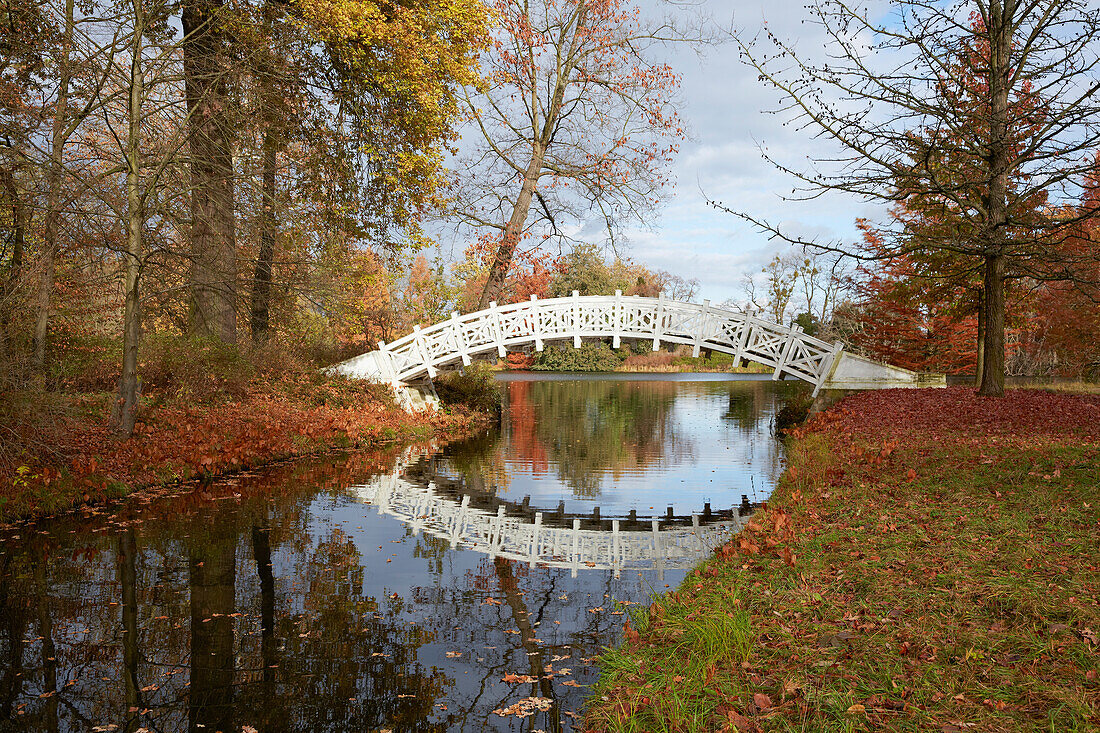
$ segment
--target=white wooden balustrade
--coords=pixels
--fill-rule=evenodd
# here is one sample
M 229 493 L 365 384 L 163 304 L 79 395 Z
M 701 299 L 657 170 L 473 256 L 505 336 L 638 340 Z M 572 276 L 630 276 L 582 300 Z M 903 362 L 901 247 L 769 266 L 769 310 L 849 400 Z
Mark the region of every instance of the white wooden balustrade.
M 881 364 L 844 352 L 841 342 L 828 343 L 805 333 L 798 325 L 783 326 L 747 313 L 716 308 L 706 301 L 701 304 L 634 296 L 580 296 L 575 290 L 570 298 L 538 299 L 500 306 L 493 302 L 488 309 L 462 315 L 453 312 L 451 318 L 422 330 L 418 325 L 409 335 L 336 365 L 333 370 L 350 376 L 391 383 L 397 386 L 435 376 L 439 367 L 455 364 L 469 365 L 472 356 L 493 351 L 501 358 L 511 349 L 532 344 L 540 352 L 549 341 L 570 340 L 577 349 L 585 338 L 611 338 L 616 349 L 623 339 L 650 340 L 655 351 L 664 343 L 691 345 L 695 357 L 703 348 L 733 355 L 736 364 L 742 358 L 773 368 L 772 379 L 791 376 L 813 384 L 815 397 L 821 388 L 859 389 L 893 387 L 944 386 L 943 376 L 929 378 L 901 368 Z

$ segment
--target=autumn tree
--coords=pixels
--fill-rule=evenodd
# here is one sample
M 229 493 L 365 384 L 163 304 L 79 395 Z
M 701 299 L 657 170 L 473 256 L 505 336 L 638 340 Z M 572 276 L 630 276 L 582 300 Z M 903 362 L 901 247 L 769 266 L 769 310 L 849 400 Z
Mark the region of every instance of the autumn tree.
M 782 324 L 801 318 L 800 325 L 811 332 L 829 321 L 833 310 L 849 285 L 849 276 L 844 262 L 838 255 L 811 250 L 779 252 L 757 273 L 746 273 L 741 282 L 748 300 L 745 306 L 767 314 L 774 322 Z M 729 307 L 736 307 L 736 303 L 726 302 Z
M 9 343 L 13 336 L 16 306 L 21 303 L 25 280 L 28 270 L 27 236 L 33 211 L 30 184 L 26 179 L 29 166 L 28 138 L 37 125 L 39 114 L 35 103 L 36 93 L 43 84 L 46 66 L 45 52 L 54 34 L 44 6 L 32 0 L 5 0 L 0 6 L 0 208 L 0 229 L 4 233 L 0 245 L 0 355 L 9 366 L 13 364 Z
M 323 252 L 333 241 L 345 246 L 370 248 L 394 262 L 397 251 L 425 244 L 420 222 L 427 212 L 442 207 L 443 160 L 454 138 L 459 111 L 458 93 L 461 86 L 478 83 L 476 57 L 487 42 L 487 11 L 479 0 L 435 0 L 413 3 L 366 0 L 304 0 L 291 6 L 267 1 L 250 15 L 246 47 L 252 111 L 259 123 L 261 232 L 252 281 L 250 319 L 254 340 L 264 340 L 271 324 L 269 315 L 278 229 L 293 213 L 287 207 L 278 213 L 277 179 L 283 169 L 295 174 L 282 184 L 284 198 L 307 202 L 318 212 L 310 250 Z M 325 230 L 340 233 L 326 243 Z
M 654 45 L 683 37 L 670 22 L 647 23 L 630 0 L 495 0 L 490 4 L 499 25 L 483 63 L 487 85 L 467 88 L 465 102 L 478 143 L 461 167 L 468 172 L 455 183 L 456 218 L 465 226 L 489 238 L 495 250 L 477 306 L 483 308 L 500 295 L 518 246 L 526 236 L 537 244 L 548 237 L 566 239 L 577 224 L 594 214 L 613 239 L 620 224 L 652 208 L 668 182 L 666 170 L 683 134 L 673 101 L 680 80 L 670 67 L 651 59 Z
M 745 60 L 783 99 L 779 112 L 836 145 L 837 153 L 821 155 L 809 168 L 796 168 L 766 153 L 765 158 L 800 181 L 807 197 L 834 191 L 878 202 L 945 202 L 943 215 L 953 217 L 955 225 L 914 238 L 886 223 L 882 258 L 931 251 L 980 262 L 985 319 L 984 356 L 980 395 L 1004 394 L 1005 277 L 1070 278 L 1081 255 L 1050 245 L 1066 238 L 1080 220 L 1096 212 L 1051 208 L 1040 222 L 1034 220 L 1036 198 L 1075 200 L 1095 167 L 1089 153 L 1100 144 L 1100 83 L 1095 37 L 1100 30 L 1100 8 L 1083 0 L 969 0 L 945 5 L 903 0 L 880 20 L 839 0 L 820 0 L 810 6 L 812 20 L 825 35 L 832 49 L 829 62 L 818 64 L 766 29 L 756 37 L 734 36 Z M 797 242 L 779 226 L 744 212 L 734 212 L 772 234 Z M 813 241 L 804 243 L 861 257 L 868 255 L 840 243 Z

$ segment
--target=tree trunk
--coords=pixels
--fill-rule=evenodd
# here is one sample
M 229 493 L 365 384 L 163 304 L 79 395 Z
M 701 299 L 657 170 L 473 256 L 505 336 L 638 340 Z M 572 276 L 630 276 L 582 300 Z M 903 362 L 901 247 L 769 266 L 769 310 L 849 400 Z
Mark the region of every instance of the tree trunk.
M 270 129 L 265 133 L 263 145 L 262 195 L 263 199 L 262 207 L 261 241 L 253 278 L 250 320 L 250 329 L 254 342 L 262 342 L 268 338 L 270 327 L 269 309 L 273 262 L 277 224 L 275 213 L 276 173 L 278 146 L 275 133 Z
M 505 228 L 503 237 L 496 253 L 478 305 L 478 310 L 487 308 L 490 302 L 498 299 L 502 290 L 530 208 L 537 182 L 539 178 L 546 149 L 536 143 L 533 147 L 532 157 L 524 177 L 512 214 Z
M 983 290 L 986 317 L 982 376 L 978 394 L 984 396 L 1004 396 L 1004 352 L 1005 296 L 1004 289 L 1008 180 L 1011 145 L 1008 112 L 1009 80 L 1012 69 L 1010 55 L 1013 31 L 1012 24 L 1015 13 L 1004 6 L 1013 4 L 1014 0 L 991 0 L 989 10 L 988 31 L 990 46 L 989 81 L 990 116 L 988 158 L 989 187 L 985 204 L 987 219 L 983 233 L 986 245 Z
M 14 577 L 11 566 L 12 554 L 0 555 L 0 607 L 3 611 L 3 620 L 6 639 L 6 657 L 3 674 L 0 678 L 0 722 L 8 722 L 12 720 L 16 700 L 21 697 L 25 678 L 23 664 L 25 640 L 27 636 L 25 629 L 27 620 L 26 616 L 27 606 L 25 599 L 18 591 L 12 593 L 12 581 Z
M 7 363 L 12 363 L 8 345 L 10 321 L 14 306 L 13 299 L 19 286 L 19 280 L 22 274 L 26 223 L 26 211 L 16 179 L 15 165 L 8 167 L 0 168 L 0 180 L 10 200 L 10 214 L 11 218 L 10 239 L 12 250 L 8 264 L 0 282 L 0 359 Z
M 125 254 L 125 277 L 122 368 L 119 383 L 119 392 L 111 418 L 111 430 L 116 437 L 127 439 L 133 435 L 140 389 L 137 367 L 138 347 L 141 333 L 140 282 L 143 254 L 143 197 L 140 189 L 141 155 L 141 118 L 144 95 L 144 81 L 142 63 L 144 16 L 141 0 L 133 0 L 134 18 L 134 38 L 132 42 L 128 119 L 129 128 L 126 153 L 127 171 L 126 183 L 127 195 L 127 250 Z
M 36 299 L 36 318 L 33 339 L 32 366 L 39 375 L 44 374 L 46 342 L 55 274 L 55 267 L 59 246 L 58 241 L 61 201 L 61 188 L 64 159 L 63 154 L 67 135 L 69 86 L 71 78 L 70 59 L 74 26 L 74 0 L 65 0 L 65 27 L 59 63 L 58 96 L 52 123 L 50 158 L 47 176 L 47 202 L 43 236 L 43 249 L 39 272 Z
M 986 322 L 987 315 L 985 309 L 985 298 L 980 290 L 978 299 L 977 324 L 976 361 L 973 387 L 977 390 L 981 390 L 984 365 L 985 342 Z
M 189 119 L 189 141 L 191 164 L 191 257 L 189 331 L 194 334 L 215 336 L 228 343 L 236 343 L 236 256 L 231 115 L 228 110 L 227 75 L 218 16 L 223 0 L 189 0 L 182 10 L 184 77 Z
M 1004 255 L 988 255 L 985 260 L 984 285 L 984 298 L 986 317 L 983 369 L 981 375 L 981 383 L 978 393 L 983 396 L 1004 396 L 1005 327 Z
M 513 573 L 510 560 L 500 557 L 494 557 L 493 563 L 500 585 L 512 614 L 513 621 L 520 632 L 520 642 L 526 653 L 531 677 L 536 678 L 536 682 L 532 683 L 531 694 L 552 700 L 552 706 L 546 716 L 546 721 L 554 733 L 560 733 L 562 729 L 560 708 L 550 679 L 544 672 L 545 658 L 543 648 L 536 639 L 536 632 L 531 621 L 531 616 L 526 607 L 526 603 Z

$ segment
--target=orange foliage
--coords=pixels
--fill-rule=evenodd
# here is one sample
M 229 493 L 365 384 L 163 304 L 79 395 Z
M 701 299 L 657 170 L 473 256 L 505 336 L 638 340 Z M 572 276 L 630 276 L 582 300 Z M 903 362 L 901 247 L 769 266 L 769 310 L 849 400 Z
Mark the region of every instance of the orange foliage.
M 105 415 L 71 418 L 63 424 L 55 456 L 39 456 L 26 478 L 20 479 L 15 466 L 1 466 L 0 494 L 8 498 L 23 496 L 21 511 L 36 511 L 28 494 L 65 493 L 71 504 L 87 503 L 110 495 L 112 485 L 123 484 L 128 490 L 200 477 L 227 474 L 285 458 L 321 453 L 334 447 L 367 447 L 407 439 L 410 429 L 425 426 L 455 437 L 482 425 L 486 417 L 456 407 L 446 412 L 410 415 L 394 405 L 378 385 L 335 380 L 316 385 L 307 376 L 285 378 L 276 388 L 258 379 L 243 399 L 217 405 L 180 403 L 149 407 L 141 411 L 133 438 L 122 442 L 111 438 Z M 50 504 L 59 504 L 55 495 Z

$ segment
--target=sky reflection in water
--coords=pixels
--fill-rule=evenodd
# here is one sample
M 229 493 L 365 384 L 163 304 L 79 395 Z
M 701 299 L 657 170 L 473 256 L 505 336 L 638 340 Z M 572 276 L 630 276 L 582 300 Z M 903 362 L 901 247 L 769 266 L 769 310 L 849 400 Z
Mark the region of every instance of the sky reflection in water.
M 596 673 L 591 658 L 619 637 L 625 607 L 679 582 L 684 571 L 610 571 L 540 567 L 460 548 L 365 504 L 355 490 L 417 457 L 417 452 L 394 451 L 287 465 L 181 496 L 18 527 L 0 537 L 0 730 L 239 731 L 246 725 L 261 731 L 570 730 Z M 706 500 L 717 510 L 739 503 L 741 494 L 766 495 L 777 473 L 781 454 L 771 434 L 778 389 L 770 382 L 669 381 L 537 381 L 506 384 L 510 403 L 501 430 L 449 447 L 420 464 L 419 486 L 450 476 L 516 517 L 537 511 L 587 515 L 598 505 L 603 518 L 662 514 L 669 503 L 682 515 L 700 512 Z M 496 714 L 529 697 L 550 708 L 524 719 Z M 460 502 L 441 486 L 438 495 Z

